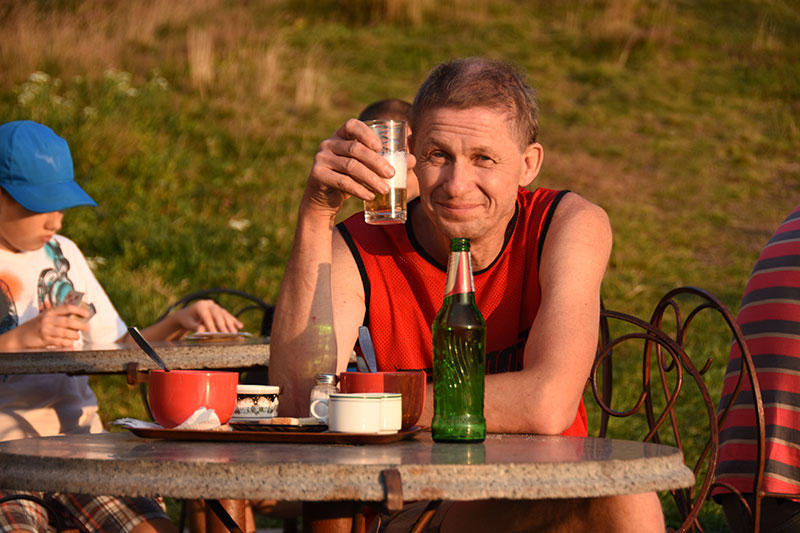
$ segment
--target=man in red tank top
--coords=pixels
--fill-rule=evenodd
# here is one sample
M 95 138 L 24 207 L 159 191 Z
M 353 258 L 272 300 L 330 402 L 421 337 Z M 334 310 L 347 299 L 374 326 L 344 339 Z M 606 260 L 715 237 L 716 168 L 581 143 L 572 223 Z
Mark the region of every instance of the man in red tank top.
M 278 298 L 271 342 L 270 380 L 283 387 L 281 413 L 305 417 L 315 372 L 344 371 L 356 341 L 359 325 L 371 324 L 380 369 L 429 368 L 431 359 L 430 322 L 441 303 L 450 238 L 469 237 L 478 303 L 487 321 L 488 371 L 485 383 L 485 414 L 488 432 L 551 434 L 587 434 L 581 400 L 596 350 L 599 317 L 600 287 L 611 250 L 611 228 L 605 211 L 574 193 L 526 189 L 538 175 L 544 152 L 537 140 L 538 124 L 535 93 L 511 65 L 479 58 L 449 61 L 435 68 L 420 88 L 410 111 L 411 136 L 409 162 L 419 181 L 420 199 L 410 203 L 406 225 L 373 227 L 354 218 L 337 227 L 334 220 L 348 196 L 369 200 L 387 191 L 393 168 L 379 155 L 380 139 L 363 123 L 352 118 L 319 147 L 300 207 L 294 244 Z M 665 531 L 658 496 L 647 494 L 553 502 L 450 502 L 442 506 L 428 527 L 444 531 L 547 530 L 545 524 L 560 530 Z M 382 518 L 381 531 L 402 531 L 406 512 Z M 430 425 L 432 415 L 431 389 L 420 424 Z

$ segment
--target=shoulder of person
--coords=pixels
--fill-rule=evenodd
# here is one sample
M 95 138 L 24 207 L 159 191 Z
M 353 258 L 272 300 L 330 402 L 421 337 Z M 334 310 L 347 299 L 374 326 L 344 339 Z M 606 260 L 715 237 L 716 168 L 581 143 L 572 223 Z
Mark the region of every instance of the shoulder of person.
M 60 248 L 61 253 L 75 266 L 79 264 L 90 270 L 91 269 L 85 256 L 77 244 L 69 238 L 59 234 L 55 234 L 54 237 Z
M 568 192 L 560 201 L 553 216 L 552 224 L 576 224 L 589 225 L 603 227 L 608 227 L 610 224 L 608 216 L 605 210 L 598 205 L 573 192 Z
M 71 252 L 76 251 L 82 254 L 77 244 L 73 241 L 67 237 L 61 234 L 55 234 L 53 237 L 58 243 L 62 250 L 62 251 L 66 253 L 68 249 Z

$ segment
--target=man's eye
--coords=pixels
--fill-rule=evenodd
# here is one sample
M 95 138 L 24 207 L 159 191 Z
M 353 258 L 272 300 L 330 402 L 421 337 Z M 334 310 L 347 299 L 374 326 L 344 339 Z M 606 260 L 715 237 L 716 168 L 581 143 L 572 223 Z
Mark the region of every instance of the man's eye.
M 479 161 L 484 162 L 493 162 L 493 160 L 490 156 L 484 155 L 478 155 L 477 158 Z

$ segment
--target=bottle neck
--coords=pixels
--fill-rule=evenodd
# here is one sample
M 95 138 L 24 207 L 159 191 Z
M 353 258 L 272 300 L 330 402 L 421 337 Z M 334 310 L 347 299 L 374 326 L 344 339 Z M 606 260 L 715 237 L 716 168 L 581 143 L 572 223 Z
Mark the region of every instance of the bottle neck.
M 448 264 L 447 275 L 447 280 L 445 288 L 445 297 L 453 296 L 459 294 L 474 293 L 474 282 L 472 273 L 470 252 L 465 250 L 460 251 L 451 251 Z

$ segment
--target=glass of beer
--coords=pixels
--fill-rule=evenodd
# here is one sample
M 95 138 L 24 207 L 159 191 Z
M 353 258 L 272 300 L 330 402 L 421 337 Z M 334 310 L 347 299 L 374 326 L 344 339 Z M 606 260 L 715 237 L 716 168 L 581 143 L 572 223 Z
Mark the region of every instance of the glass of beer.
M 364 201 L 365 221 L 370 224 L 384 224 L 405 223 L 407 216 L 406 204 L 407 196 L 407 173 L 406 122 L 397 120 L 371 120 L 364 122 L 379 135 L 383 144 L 381 155 L 391 163 L 395 170 L 395 175 L 388 181 L 391 189 L 387 194 L 377 194 L 373 201 Z

